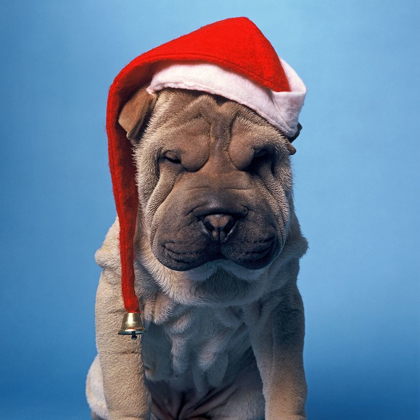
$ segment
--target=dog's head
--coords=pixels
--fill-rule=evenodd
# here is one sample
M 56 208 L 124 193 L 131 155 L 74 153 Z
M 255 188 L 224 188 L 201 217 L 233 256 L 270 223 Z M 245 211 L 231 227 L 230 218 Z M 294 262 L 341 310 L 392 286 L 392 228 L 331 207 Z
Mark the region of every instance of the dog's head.
M 281 252 L 285 244 L 293 215 L 292 192 L 292 179 L 289 156 L 295 149 L 281 133 L 249 108 L 224 98 L 200 92 L 166 88 L 157 95 L 151 95 L 141 88 L 125 105 L 120 114 L 119 123 L 127 132 L 127 136 L 134 146 L 135 161 L 138 169 L 137 180 L 140 204 L 139 222 L 155 257 L 165 266 L 172 270 L 187 271 L 217 260 L 227 260 L 247 269 L 260 269 L 270 264 Z

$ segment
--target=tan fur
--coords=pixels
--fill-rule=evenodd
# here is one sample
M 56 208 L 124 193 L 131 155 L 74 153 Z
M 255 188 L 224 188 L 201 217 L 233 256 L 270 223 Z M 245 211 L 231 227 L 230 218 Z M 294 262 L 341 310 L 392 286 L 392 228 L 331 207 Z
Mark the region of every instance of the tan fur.
M 305 420 L 306 386 L 302 359 L 304 332 L 303 306 L 296 284 L 300 258 L 308 248 L 294 213 L 289 155 L 292 151 L 286 139 L 275 129 L 246 107 L 205 94 L 168 90 L 160 93 L 158 98 L 149 98 L 140 90 L 122 112 L 120 123 L 128 131 L 135 148 L 140 204 L 135 242 L 137 255 L 136 272 L 136 292 L 140 297 L 147 334 L 136 342 L 117 335 L 123 313 L 120 285 L 120 270 L 118 248 L 118 219 L 95 258 L 103 270 L 98 290 L 96 308 L 98 358 L 89 373 L 87 392 L 92 411 L 102 418 L 115 420 L 148 419 L 196 419 L 277 420 Z M 233 259 L 210 261 L 191 269 L 173 270 L 158 260 L 156 255 L 169 265 L 179 263 L 164 255 L 159 244 L 170 232 L 183 251 L 194 230 L 189 229 L 190 221 L 182 223 L 184 201 L 195 200 L 199 203 L 219 194 L 228 194 L 253 210 L 241 220 L 239 239 L 224 252 Z M 254 208 L 263 208 L 278 237 L 278 250 L 272 253 L 269 264 L 255 268 L 256 261 L 247 259 L 256 246 L 251 239 L 264 233 L 259 225 L 266 220 L 254 214 Z M 259 151 L 273 148 L 276 159 L 272 165 L 262 165 L 257 177 L 248 175 L 247 166 Z M 182 165 L 190 169 L 180 175 L 178 164 L 158 156 L 166 148 L 182 157 Z M 146 131 L 143 126 L 146 114 L 153 112 Z M 206 258 L 199 246 L 192 242 L 201 258 Z M 237 248 L 250 247 L 246 254 Z M 184 263 L 194 265 L 194 259 Z

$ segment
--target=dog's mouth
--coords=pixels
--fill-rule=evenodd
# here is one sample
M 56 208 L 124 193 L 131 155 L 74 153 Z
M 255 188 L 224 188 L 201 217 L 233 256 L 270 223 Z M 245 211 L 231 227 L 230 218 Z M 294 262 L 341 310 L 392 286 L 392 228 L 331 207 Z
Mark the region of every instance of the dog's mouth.
M 245 281 L 252 282 L 259 279 L 261 275 L 265 272 L 265 268 L 252 270 L 253 269 L 248 269 L 226 259 L 220 259 L 206 263 L 199 267 L 184 271 L 186 278 L 194 282 L 202 282 L 207 280 L 217 272 L 223 272 L 228 275 L 232 275 Z
M 251 242 L 244 242 L 235 246 L 229 243 L 212 243 L 208 247 L 195 249 L 191 246 L 187 246 L 173 242 L 162 243 L 160 251 L 156 257 L 161 263 L 172 270 L 181 271 L 186 271 L 200 267 L 209 262 L 222 261 L 230 261 L 244 268 L 252 270 L 257 270 L 263 268 L 269 264 L 276 255 L 276 250 L 279 248 L 277 239 L 273 236 L 262 240 L 255 240 Z

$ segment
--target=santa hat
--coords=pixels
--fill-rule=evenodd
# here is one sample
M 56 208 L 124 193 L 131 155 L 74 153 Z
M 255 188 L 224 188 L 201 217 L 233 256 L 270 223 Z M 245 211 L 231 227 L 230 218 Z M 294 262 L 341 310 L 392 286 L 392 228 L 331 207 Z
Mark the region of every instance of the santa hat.
M 299 134 L 300 128 L 298 117 L 306 92 L 304 84 L 292 68 L 283 60 L 278 57 L 273 47 L 257 27 L 248 18 L 231 18 L 208 25 L 149 51 L 139 56 L 130 63 L 118 74 L 110 88 L 107 109 L 107 130 L 109 145 L 109 161 L 117 212 L 119 218 L 122 296 L 127 313 L 120 333 L 133 335 L 140 333 L 142 328 L 135 323 L 140 320 L 139 300 L 135 293 L 134 252 L 133 240 L 136 227 L 138 204 L 138 196 L 136 184 L 136 168 L 134 163 L 131 143 L 126 138 L 126 132 L 118 123 L 119 114 L 124 104 L 139 87 L 148 85 L 148 92 L 153 93 L 169 87 L 202 91 L 223 96 L 247 106 L 255 111 L 292 141 Z

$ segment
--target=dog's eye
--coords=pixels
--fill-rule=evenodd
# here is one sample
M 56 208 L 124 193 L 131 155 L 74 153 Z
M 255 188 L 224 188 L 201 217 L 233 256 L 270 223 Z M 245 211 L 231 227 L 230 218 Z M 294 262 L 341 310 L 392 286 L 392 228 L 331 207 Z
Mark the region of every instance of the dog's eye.
M 258 149 L 254 151 L 254 155 L 251 161 L 251 166 L 259 165 L 260 164 L 270 159 L 271 157 L 269 150 L 265 149 Z
M 268 165 L 272 166 L 274 161 L 273 158 L 273 153 L 269 150 L 265 148 L 261 149 L 256 149 L 254 150 L 254 154 L 250 163 L 248 167 L 248 171 L 253 172 L 259 172 L 262 167 Z
M 254 154 L 254 159 L 257 158 L 263 157 L 264 156 L 268 154 L 268 151 L 265 149 L 259 149 L 261 150 L 256 150 Z
M 163 159 L 170 162 L 174 164 L 181 164 L 181 161 L 177 155 L 171 152 L 166 152 L 163 157 Z

